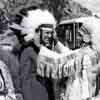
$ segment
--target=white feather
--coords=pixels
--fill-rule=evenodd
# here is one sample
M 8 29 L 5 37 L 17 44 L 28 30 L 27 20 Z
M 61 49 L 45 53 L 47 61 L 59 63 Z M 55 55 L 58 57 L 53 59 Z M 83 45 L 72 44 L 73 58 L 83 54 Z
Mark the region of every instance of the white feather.
M 54 28 L 56 26 L 56 22 L 54 17 L 48 10 L 44 10 L 39 9 L 35 10 L 32 10 L 28 12 L 28 16 L 23 18 L 21 25 L 23 27 L 22 32 L 22 34 L 24 34 L 28 33 L 28 36 L 24 37 L 25 39 L 25 40 L 29 41 L 29 40 L 34 38 L 35 41 L 36 39 L 35 38 L 37 34 L 35 32 L 36 27 L 37 28 L 42 24 L 50 24 L 54 25 Z
M 21 26 L 24 26 L 26 28 L 30 28 L 34 29 L 38 28 L 39 25 L 44 24 L 51 24 L 55 25 L 56 23 L 54 16 L 48 11 L 46 10 L 36 9 L 38 10 L 33 10 L 28 12 L 28 17 L 25 17 L 23 18 Z

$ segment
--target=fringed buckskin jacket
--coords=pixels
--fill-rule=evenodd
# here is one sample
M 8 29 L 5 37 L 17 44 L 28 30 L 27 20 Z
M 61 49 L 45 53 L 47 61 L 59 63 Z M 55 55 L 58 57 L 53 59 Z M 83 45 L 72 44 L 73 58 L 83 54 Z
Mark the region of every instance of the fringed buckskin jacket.
M 97 52 L 89 47 L 84 47 L 77 52 L 79 53 L 73 53 L 69 55 L 61 54 L 60 56 L 56 53 L 52 53 L 52 52 L 45 49 L 41 50 L 43 51 L 42 54 L 40 51 L 40 55 L 42 55 L 42 59 L 41 56 L 39 57 L 38 68 L 37 73 L 42 76 L 50 77 L 60 79 L 66 77 L 68 77 L 68 80 L 64 83 L 66 84 L 66 88 L 64 92 L 64 95 L 62 96 L 63 100 L 88 100 L 86 99 L 95 100 L 99 100 L 99 76 L 98 78 L 99 70 L 99 58 Z M 44 53 L 43 53 L 44 51 L 46 52 Z M 46 56 L 46 60 L 45 58 Z M 47 53 L 48 52 L 50 53 Z M 48 58 L 50 59 L 47 59 Z M 41 59 L 43 60 L 40 60 Z
M 79 68 L 77 69 L 76 70 L 76 71 L 74 79 L 70 77 L 68 82 L 66 82 L 67 87 L 65 93 L 64 100 L 89 100 L 87 99 L 92 100 L 99 100 L 100 98 L 100 77 L 99 79 L 100 75 L 99 77 L 100 68 L 99 59 L 100 61 L 98 53 L 94 50 L 92 49 L 88 46 L 89 47 L 85 47 L 81 49 L 80 50 L 79 55 L 77 55 L 77 57 L 75 59 L 75 66 L 78 66 L 75 68 Z

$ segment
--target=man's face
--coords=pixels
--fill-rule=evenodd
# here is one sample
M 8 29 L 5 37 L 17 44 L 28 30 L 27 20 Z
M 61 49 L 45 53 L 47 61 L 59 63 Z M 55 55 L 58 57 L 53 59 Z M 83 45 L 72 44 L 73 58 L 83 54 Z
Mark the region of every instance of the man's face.
M 47 29 L 43 30 L 41 32 L 41 43 L 48 48 L 52 48 L 53 42 L 53 30 L 51 29 L 47 30 Z
M 90 43 L 91 39 L 91 37 L 89 33 L 84 33 L 83 31 L 79 30 L 76 35 L 76 40 L 78 48 L 79 47 L 83 45 L 83 43 Z
M 82 44 L 83 38 L 82 34 L 81 36 L 82 32 L 80 31 L 79 30 L 76 34 L 76 48 L 80 48 Z

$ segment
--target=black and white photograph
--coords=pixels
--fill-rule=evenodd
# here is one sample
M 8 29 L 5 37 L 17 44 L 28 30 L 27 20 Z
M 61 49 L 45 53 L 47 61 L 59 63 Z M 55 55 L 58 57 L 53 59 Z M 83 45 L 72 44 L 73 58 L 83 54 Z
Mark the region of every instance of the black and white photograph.
M 100 100 L 100 0 L 0 0 L 0 100 Z

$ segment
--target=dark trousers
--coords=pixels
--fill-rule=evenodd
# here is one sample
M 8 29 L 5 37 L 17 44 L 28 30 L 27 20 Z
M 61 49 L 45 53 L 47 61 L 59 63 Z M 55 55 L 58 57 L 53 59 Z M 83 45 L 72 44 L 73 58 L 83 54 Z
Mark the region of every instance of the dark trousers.
M 40 84 L 41 83 L 34 79 L 30 79 L 28 80 L 22 81 L 24 82 L 23 85 L 23 96 L 24 100 L 48 100 L 48 95 L 44 86 Z
M 53 80 L 49 78 L 38 76 L 37 75 L 37 80 L 45 87 L 48 93 L 48 96 L 49 100 L 55 100 L 54 88 L 52 87 L 54 87 L 53 84 Z

